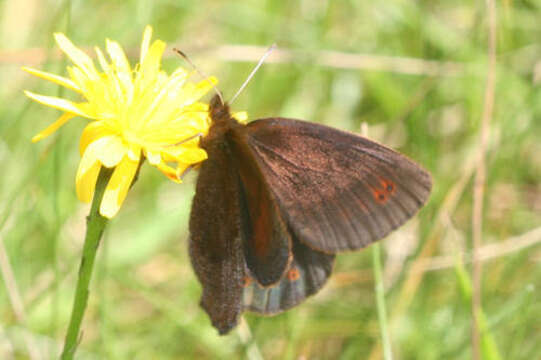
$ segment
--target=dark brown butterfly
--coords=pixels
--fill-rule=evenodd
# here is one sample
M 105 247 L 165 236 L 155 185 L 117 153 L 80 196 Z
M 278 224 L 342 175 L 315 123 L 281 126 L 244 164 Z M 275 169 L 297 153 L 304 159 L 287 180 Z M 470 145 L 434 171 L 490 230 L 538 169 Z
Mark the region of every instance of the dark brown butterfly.
M 201 304 L 221 335 L 235 327 L 241 312 L 250 311 L 266 315 L 279 313 L 299 304 L 322 287 L 331 273 L 335 254 L 339 252 L 361 249 L 384 237 L 414 215 L 428 198 L 431 188 L 431 178 L 428 172 L 401 154 L 365 138 L 318 124 L 283 118 L 260 119 L 243 126 L 231 116 L 228 105 L 215 95 L 210 104 L 211 126 L 208 135 L 201 140 L 201 147 L 208 152 L 208 159 L 202 163 L 190 216 L 190 258 L 203 288 Z

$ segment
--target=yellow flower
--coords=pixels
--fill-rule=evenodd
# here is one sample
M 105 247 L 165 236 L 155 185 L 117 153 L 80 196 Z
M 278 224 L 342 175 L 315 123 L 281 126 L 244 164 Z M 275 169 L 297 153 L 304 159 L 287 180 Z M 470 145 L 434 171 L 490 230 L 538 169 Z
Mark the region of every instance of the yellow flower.
M 131 68 L 124 52 L 117 42 L 106 40 L 106 49 L 111 61 L 108 62 L 101 50 L 96 47 L 95 51 L 102 71 L 98 70 L 89 56 L 74 45 L 63 33 L 54 34 L 57 44 L 73 63 L 68 69 L 69 78 L 29 68 L 22 68 L 31 74 L 59 84 L 80 94 L 84 100 L 76 103 L 62 98 L 40 95 L 25 90 L 26 95 L 37 102 L 64 111 L 58 120 L 33 138 L 35 142 L 47 137 L 73 117 L 80 116 L 93 120 L 85 127 L 80 140 L 81 159 L 76 177 L 77 198 L 86 203 L 91 201 L 100 167 L 115 168 L 106 189 L 99 212 L 107 218 L 114 217 L 125 198 L 143 155 L 147 158 L 150 164 L 156 167 L 172 180 L 180 182 L 180 176 L 190 165 L 198 163 L 208 158 L 206 152 L 198 146 L 200 137 L 207 134 L 209 126 L 208 105 L 197 101 L 218 82 L 214 77 L 195 83 L 187 81 L 191 73 L 180 67 L 170 75 L 161 70 L 161 58 L 166 47 L 164 41 L 156 40 L 151 44 L 152 28 L 148 25 L 144 32 L 140 55 L 140 63 Z

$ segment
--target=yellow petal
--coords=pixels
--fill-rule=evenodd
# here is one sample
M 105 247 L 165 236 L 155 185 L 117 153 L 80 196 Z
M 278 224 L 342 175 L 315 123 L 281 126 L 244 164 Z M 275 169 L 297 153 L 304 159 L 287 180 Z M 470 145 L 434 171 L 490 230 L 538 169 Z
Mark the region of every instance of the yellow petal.
M 105 121 L 92 121 L 85 127 L 81 136 L 79 149 L 82 156 L 86 149 L 89 144 L 97 140 L 98 138 L 113 135 L 112 131 L 107 126 Z
M 83 202 L 88 203 L 92 200 L 98 175 L 101 167 L 100 161 L 95 161 L 93 165 L 92 165 L 83 173 L 78 170 L 76 178 L 76 191 L 78 199 Z
M 75 46 L 64 34 L 60 33 L 55 33 L 54 36 L 57 43 L 60 48 L 70 59 L 74 64 L 84 71 L 85 75 L 89 78 L 95 80 L 100 78 L 91 58 L 84 52 Z
M 155 95 L 152 104 L 149 105 L 144 115 L 140 117 L 142 122 L 146 122 L 148 118 L 149 120 L 146 124 L 155 124 L 165 120 L 166 121 L 168 120 L 168 116 L 171 112 L 176 110 L 176 104 L 175 93 L 177 95 L 185 82 L 187 77 L 187 73 L 177 72 L 177 75 L 170 77 L 166 84 L 163 84 L 159 93 Z M 174 108 L 168 103 L 171 99 L 175 104 Z
M 81 89 L 71 80 L 67 78 L 50 73 L 41 71 L 39 70 L 28 67 L 22 67 L 22 70 L 27 72 L 33 75 L 55 83 L 80 93 Z
M 140 53 L 140 63 L 143 63 L 144 61 L 149 48 L 150 42 L 152 35 L 152 27 L 148 25 L 145 27 Z
M 189 123 L 193 126 L 199 129 L 199 132 L 206 134 L 211 123 L 208 112 L 209 108 L 208 104 L 203 103 L 199 102 L 194 102 L 194 103 L 183 108 L 183 109 L 176 121 L 185 123 Z
M 166 47 L 166 43 L 160 40 L 155 40 L 149 48 L 144 60 L 141 63 L 141 72 L 147 72 L 151 71 L 154 72 L 159 69 L 161 63 L 161 59 Z
M 70 77 L 73 81 L 81 90 L 84 96 L 87 91 L 87 84 L 92 82 L 79 67 L 74 67 L 68 66 L 67 69 L 68 73 Z
M 161 62 L 161 58 L 166 47 L 166 45 L 163 41 L 157 40 L 152 43 L 152 44 L 141 61 L 139 70 L 137 73 L 135 82 L 140 89 L 146 89 L 151 84 L 161 87 L 161 83 L 154 83 L 162 79 L 166 80 L 168 79 L 167 75 L 163 76 L 160 71 Z
M 246 111 L 239 111 L 241 112 L 236 112 L 232 114 L 233 119 L 234 118 L 241 123 L 246 123 L 248 119 L 248 115 Z
M 97 162 L 99 162 L 98 153 L 101 145 L 97 140 L 88 146 L 83 154 L 79 163 L 78 169 L 77 171 L 76 180 L 81 177 L 85 175 L 88 170 Z
M 182 183 L 182 181 L 181 177 L 182 171 L 178 171 L 174 168 L 170 166 L 163 162 L 160 163 L 156 165 L 159 170 L 171 180 L 177 183 Z M 189 167 L 189 165 L 185 165 L 185 166 L 182 170 L 188 167 Z
M 208 157 L 206 151 L 200 148 L 187 148 L 180 156 L 180 160 L 184 163 L 191 164 L 195 164 L 203 161 L 207 159 Z
M 105 167 L 110 168 L 116 166 L 122 159 L 126 153 L 128 149 L 124 145 L 122 141 L 117 135 L 111 135 L 102 137 L 91 143 L 86 149 L 85 154 L 89 151 L 92 146 L 92 151 L 95 151 L 96 156 L 99 160 Z
M 182 99 L 178 102 L 180 106 L 186 106 L 191 104 L 198 100 L 207 93 L 211 89 L 216 86 L 218 82 L 216 78 L 211 76 L 211 77 L 201 81 L 194 86 L 193 84 L 186 84 L 185 89 Z
M 140 138 L 145 142 L 151 144 L 161 144 L 165 146 L 172 146 L 183 145 L 187 143 L 199 143 L 199 136 L 203 136 L 205 134 L 201 128 L 188 123 L 189 124 L 167 124 L 163 127 L 155 126 Z
M 82 177 L 96 162 L 100 162 L 103 165 L 110 168 L 116 166 L 121 160 L 126 152 L 125 147 L 121 146 L 117 137 L 113 135 L 114 136 L 108 136 L 102 137 L 94 141 L 87 146 L 82 156 L 77 174 L 77 177 Z
M 168 148 L 162 151 L 165 155 L 166 154 L 177 161 L 187 164 L 193 164 L 201 162 L 208 158 L 206 151 L 198 147 L 191 148 L 182 146 L 177 146 L 179 147 L 174 147 Z
M 141 146 L 140 146 L 136 144 L 130 143 L 127 145 L 128 147 L 127 155 L 130 160 L 138 162 L 140 161 L 141 151 Z
M 95 51 L 97 55 L 98 61 L 100 65 L 104 72 L 109 73 L 111 69 L 109 64 L 105 58 L 104 54 L 103 53 L 100 48 L 96 47 L 95 46 Z
M 125 156 L 122 161 L 116 167 L 105 191 L 100 208 L 100 213 L 101 215 L 110 219 L 116 215 L 122 204 L 127 194 L 138 167 L 138 163 L 130 160 Z
M 41 95 L 25 90 L 25 95 L 38 102 L 45 105 L 64 111 L 88 118 L 92 118 L 91 114 L 85 112 L 83 104 L 78 104 L 68 100 L 56 97 Z
M 186 78 L 190 75 L 188 71 L 185 69 L 181 67 L 179 67 L 169 76 L 172 77 L 182 77 Z
M 146 152 L 146 156 L 148 160 L 151 165 L 155 165 L 159 164 L 162 160 L 160 152 L 150 151 L 152 150 L 147 150 Z
M 32 142 L 34 143 L 39 141 L 55 132 L 59 128 L 72 118 L 76 116 L 75 114 L 69 113 L 64 113 L 52 124 L 50 125 L 32 138 Z
M 130 65 L 124 52 L 119 44 L 115 41 L 107 40 L 106 43 L 106 48 L 109 55 L 111 59 L 115 69 L 118 77 L 123 86 L 124 90 L 130 91 L 133 85 L 132 80 L 132 74 L 131 70 Z

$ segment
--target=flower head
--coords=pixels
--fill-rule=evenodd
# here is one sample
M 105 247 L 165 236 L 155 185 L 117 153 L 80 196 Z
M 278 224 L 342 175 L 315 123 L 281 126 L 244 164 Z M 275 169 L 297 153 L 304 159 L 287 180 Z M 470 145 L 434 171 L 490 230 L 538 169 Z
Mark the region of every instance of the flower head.
M 132 69 L 123 50 L 117 42 L 106 40 L 106 49 L 110 62 L 97 46 L 95 50 L 101 71 L 96 68 L 92 59 L 84 52 L 76 47 L 63 33 L 54 34 L 57 44 L 74 64 L 67 67 L 69 78 L 29 68 L 22 68 L 31 74 L 56 83 L 80 94 L 84 101 L 76 102 L 61 98 L 36 94 L 25 90 L 26 95 L 37 102 L 65 111 L 56 121 L 32 139 L 36 142 L 50 135 L 73 117 L 80 116 L 92 120 L 83 131 L 80 141 L 81 159 L 76 177 L 77 195 L 81 201 L 88 202 L 92 199 L 97 178 L 101 166 L 115 169 L 107 186 L 99 212 L 104 216 L 110 218 L 116 214 L 125 198 L 143 156 L 153 165 L 174 181 L 180 182 L 180 175 L 191 165 L 205 160 L 208 154 L 199 147 L 199 137 L 206 135 L 209 127 L 208 105 L 197 101 L 212 88 L 217 81 L 214 77 L 195 83 L 187 81 L 191 74 L 181 67 L 169 75 L 161 69 L 161 58 L 166 47 L 164 41 L 156 40 L 151 44 L 152 28 L 148 25 L 144 32 L 140 55 L 140 62 Z

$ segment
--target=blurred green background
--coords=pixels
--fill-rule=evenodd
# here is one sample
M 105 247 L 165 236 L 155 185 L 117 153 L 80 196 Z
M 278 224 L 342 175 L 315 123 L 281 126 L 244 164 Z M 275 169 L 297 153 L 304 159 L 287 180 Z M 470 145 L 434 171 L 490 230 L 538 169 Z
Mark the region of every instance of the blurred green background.
M 384 284 L 393 352 L 397 359 L 471 359 L 470 268 L 473 180 L 479 144 L 487 64 L 487 13 L 484 1 L 351 1 L 309 0 L 277 1 L 118 1 L 0 0 L 0 160 L 3 174 L 0 178 L 0 359 L 45 359 L 57 357 L 69 319 L 88 209 L 75 198 L 74 181 L 79 158 L 78 141 L 86 119 L 75 119 L 53 136 L 33 146 L 29 138 L 58 118 L 59 112 L 29 101 L 22 93 L 23 88 L 50 95 L 73 96 L 52 85 L 21 72 L 22 64 L 65 75 L 66 61 L 53 43 L 52 32 L 61 30 L 80 47 L 104 46 L 105 37 L 120 41 L 135 63 L 144 25 L 153 25 L 155 37 L 181 49 L 206 73 L 218 76 L 226 100 L 237 90 L 267 46 L 276 42 L 279 48 L 257 74 L 235 104 L 235 110 L 247 110 L 251 119 L 270 116 L 301 118 L 359 132 L 365 122 L 370 136 L 408 155 L 433 172 L 434 188 L 428 205 L 413 220 L 382 242 L 384 259 Z M 248 314 L 239 330 L 220 338 L 198 303 L 201 290 L 187 258 L 188 214 L 196 176 L 193 172 L 182 185 L 173 184 L 153 168 L 146 165 L 118 216 L 111 222 L 101 244 L 77 359 L 239 359 L 380 359 L 380 335 L 375 300 L 370 250 L 339 256 L 331 280 L 320 293 L 289 312 L 269 319 Z M 483 264 L 482 303 L 492 347 L 502 359 L 539 359 L 541 355 L 541 56 L 541 0 L 503 0 L 497 2 L 497 68 L 494 112 L 490 128 L 483 221 Z M 186 63 L 168 49 L 163 66 L 169 71 Z

